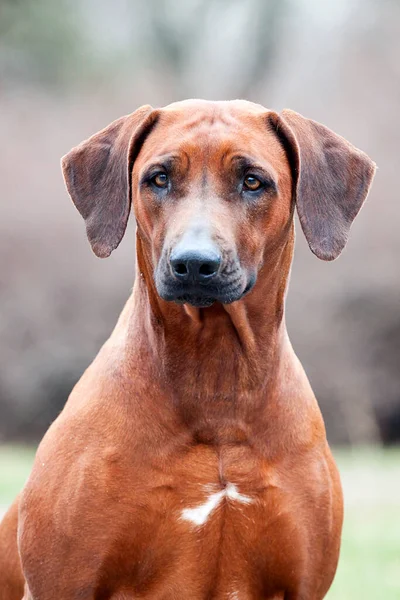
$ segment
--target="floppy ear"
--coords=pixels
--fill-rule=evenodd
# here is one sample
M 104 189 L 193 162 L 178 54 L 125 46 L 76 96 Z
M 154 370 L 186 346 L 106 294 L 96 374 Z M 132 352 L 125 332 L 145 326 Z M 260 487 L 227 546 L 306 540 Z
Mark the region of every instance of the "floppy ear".
M 144 140 L 156 121 L 157 113 L 149 106 L 143 106 L 131 114 L 120 118 L 73 149 L 61 159 L 61 163 L 66 186 L 75 205 L 85 221 L 88 238 L 94 252 L 99 258 L 107 257 L 119 244 L 125 232 L 129 216 L 131 200 L 131 187 L 130 183 L 132 167 Z
M 326 127 L 291 110 L 284 110 L 281 114 L 271 113 L 270 120 L 284 145 L 292 168 L 295 190 L 297 210 L 302 228 L 311 250 L 315 255 L 324 260 L 332 260 L 338 257 L 347 241 L 351 225 L 367 196 L 375 171 L 375 165 L 367 155 L 336 134 Z

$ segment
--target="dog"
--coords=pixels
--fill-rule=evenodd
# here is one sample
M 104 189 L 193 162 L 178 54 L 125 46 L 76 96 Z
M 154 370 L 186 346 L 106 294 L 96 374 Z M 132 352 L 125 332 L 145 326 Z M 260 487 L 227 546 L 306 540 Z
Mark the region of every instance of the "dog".
M 68 402 L 41 442 L 29 480 L 6 516 L 0 531 L 0 600 L 161 600 L 322 600 L 331 585 L 338 563 L 343 513 L 340 478 L 328 446 L 323 419 L 305 373 L 290 344 L 285 325 L 284 305 L 293 253 L 295 206 L 311 251 L 322 260 L 334 260 L 345 246 L 351 225 L 368 194 L 375 167 L 369 157 L 324 126 L 288 109 L 279 114 L 247 101 L 215 102 L 188 100 L 155 110 L 147 105 L 118 120 L 70 151 L 61 161 L 69 195 L 85 221 L 88 239 L 96 256 L 106 257 L 119 245 L 126 228 L 132 201 L 136 218 L 136 277 L 133 291 L 112 334 L 72 392 Z

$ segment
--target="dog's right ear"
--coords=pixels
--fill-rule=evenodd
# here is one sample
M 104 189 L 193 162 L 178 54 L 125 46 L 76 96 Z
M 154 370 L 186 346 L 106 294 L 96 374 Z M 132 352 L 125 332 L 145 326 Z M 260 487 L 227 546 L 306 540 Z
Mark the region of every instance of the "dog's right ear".
M 157 120 L 158 112 L 147 105 L 138 109 L 133 113 L 117 120 L 76 147 L 63 157 L 61 163 L 66 186 L 75 205 L 85 221 L 88 239 L 95 254 L 102 258 L 109 256 L 119 244 L 125 232 L 129 216 L 131 201 L 131 175 L 133 164 L 145 139 Z

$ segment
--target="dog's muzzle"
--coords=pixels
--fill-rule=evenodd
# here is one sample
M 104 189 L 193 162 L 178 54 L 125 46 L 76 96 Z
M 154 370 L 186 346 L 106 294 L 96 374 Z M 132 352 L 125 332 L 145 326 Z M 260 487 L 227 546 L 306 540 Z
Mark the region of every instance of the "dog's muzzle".
M 224 260 L 217 248 L 211 245 L 205 248 L 192 249 L 177 247 L 170 253 L 169 257 L 165 256 L 161 259 L 156 272 L 156 285 L 158 293 L 164 300 L 173 301 L 180 304 L 187 303 L 197 307 L 209 307 L 215 302 L 227 304 L 238 300 L 253 287 L 256 278 L 248 278 L 241 268 L 238 260 Z

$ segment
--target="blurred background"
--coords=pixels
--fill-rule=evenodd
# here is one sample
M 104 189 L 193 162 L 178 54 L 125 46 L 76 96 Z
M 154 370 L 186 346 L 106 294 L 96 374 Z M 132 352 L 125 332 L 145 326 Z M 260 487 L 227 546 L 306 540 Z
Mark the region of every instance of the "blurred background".
M 110 333 L 132 286 L 134 275 L 134 218 L 120 247 L 106 262 L 94 257 L 85 236 L 84 225 L 64 188 L 58 159 L 72 147 L 113 120 L 147 102 L 157 107 L 187 97 L 214 99 L 247 98 L 279 111 L 287 106 L 325 124 L 371 155 L 379 168 L 369 199 L 354 225 L 347 248 L 336 263 L 322 263 L 310 253 L 299 226 L 287 308 L 288 329 L 295 348 L 309 376 L 325 417 L 329 441 L 335 447 L 345 486 L 347 515 L 339 574 L 328 599 L 400 598 L 400 452 L 395 445 L 400 444 L 400 204 L 397 191 L 400 136 L 400 0 L 153 0 L 83 0 L 78 3 L 67 0 L 0 0 L 0 514 L 28 473 L 35 445 L 60 411 L 72 387 Z

